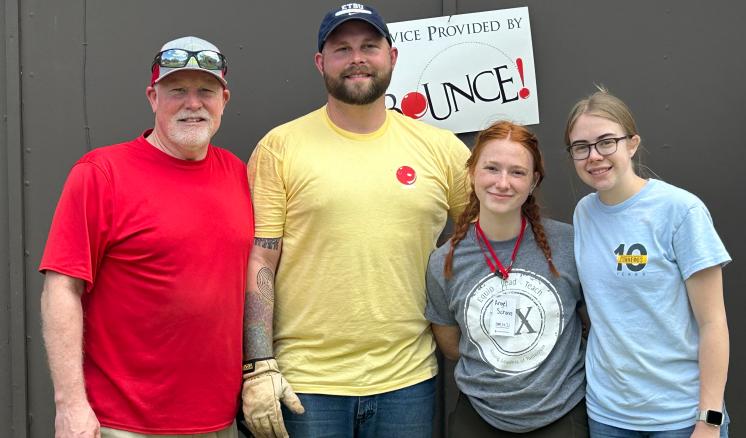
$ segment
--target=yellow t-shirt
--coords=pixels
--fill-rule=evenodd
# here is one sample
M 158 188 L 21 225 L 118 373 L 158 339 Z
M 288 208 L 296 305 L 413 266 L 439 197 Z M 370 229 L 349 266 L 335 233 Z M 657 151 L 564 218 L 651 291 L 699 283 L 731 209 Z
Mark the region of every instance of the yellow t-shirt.
M 389 111 L 381 129 L 369 134 L 355 134 L 334 126 L 323 107 L 307 115 L 271 130 L 258 144 L 249 162 L 257 238 L 283 238 L 282 251 L 275 282 L 274 351 L 283 374 L 297 392 L 339 395 L 370 395 L 407 387 L 437 374 L 432 334 L 424 314 L 426 299 L 424 279 L 428 259 L 450 211 L 452 218 L 461 213 L 467 201 L 468 178 L 464 167 L 470 151 L 454 134 Z

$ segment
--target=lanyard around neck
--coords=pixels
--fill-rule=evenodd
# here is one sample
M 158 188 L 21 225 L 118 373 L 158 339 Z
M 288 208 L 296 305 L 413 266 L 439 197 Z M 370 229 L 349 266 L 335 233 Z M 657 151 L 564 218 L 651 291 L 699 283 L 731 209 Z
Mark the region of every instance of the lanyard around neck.
M 503 280 L 507 280 L 515 259 L 523 237 L 526 226 L 526 220 L 524 216 L 521 216 L 521 228 L 512 253 L 510 263 L 506 269 L 501 263 L 490 243 L 486 237 L 479 223 L 478 219 L 475 226 L 477 240 L 486 262 L 492 273 L 500 276 Z M 489 256 L 485 249 L 485 245 L 489 252 Z

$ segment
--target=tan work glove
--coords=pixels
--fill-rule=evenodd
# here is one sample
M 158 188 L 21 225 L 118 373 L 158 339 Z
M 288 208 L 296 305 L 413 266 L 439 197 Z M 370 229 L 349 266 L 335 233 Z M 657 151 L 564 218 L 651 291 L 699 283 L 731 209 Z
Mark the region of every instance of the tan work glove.
M 284 425 L 280 405 L 281 400 L 293 413 L 301 414 L 305 411 L 299 399 L 287 381 L 280 372 L 275 358 L 259 360 L 251 364 L 244 365 L 242 396 L 242 407 L 245 420 L 249 429 L 256 438 L 287 438 L 288 434 Z

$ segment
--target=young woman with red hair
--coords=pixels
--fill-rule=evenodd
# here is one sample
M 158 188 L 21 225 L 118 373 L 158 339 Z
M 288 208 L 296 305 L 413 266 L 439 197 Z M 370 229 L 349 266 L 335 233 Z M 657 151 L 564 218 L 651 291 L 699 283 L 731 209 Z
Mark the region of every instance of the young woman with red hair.
M 426 312 L 439 347 L 446 357 L 457 361 L 454 373 L 460 396 L 449 423 L 449 437 L 535 437 L 588 437 L 585 402 L 584 346 L 581 341 L 582 325 L 578 310 L 582 307 L 582 297 L 574 260 L 572 226 L 540 217 L 536 194 L 544 176 L 544 167 L 536 136 L 523 126 L 504 121 L 496 123 L 480 133 L 467 165 L 472 187 L 469 204 L 455 226 L 454 236 L 431 255 L 427 275 L 428 302 Z

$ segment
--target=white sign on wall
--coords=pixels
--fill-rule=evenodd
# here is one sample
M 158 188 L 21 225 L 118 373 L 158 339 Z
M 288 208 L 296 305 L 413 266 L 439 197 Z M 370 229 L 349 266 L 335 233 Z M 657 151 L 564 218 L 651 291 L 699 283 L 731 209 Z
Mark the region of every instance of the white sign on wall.
M 457 133 L 479 131 L 497 120 L 505 119 L 524 125 L 539 124 L 538 101 L 528 7 L 508 9 L 392 23 L 388 25 L 399 56 L 386 97 L 386 108 L 396 109 L 409 116 Z

